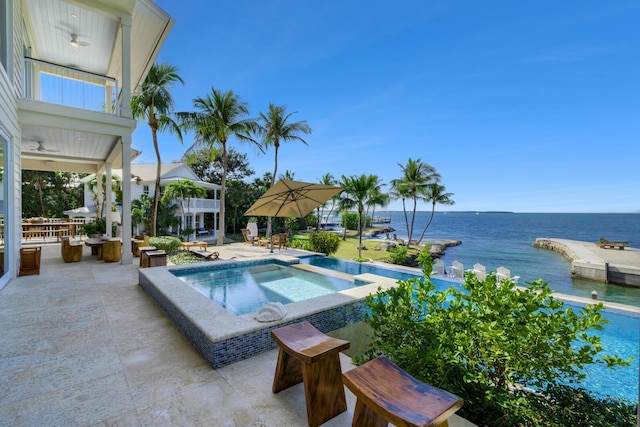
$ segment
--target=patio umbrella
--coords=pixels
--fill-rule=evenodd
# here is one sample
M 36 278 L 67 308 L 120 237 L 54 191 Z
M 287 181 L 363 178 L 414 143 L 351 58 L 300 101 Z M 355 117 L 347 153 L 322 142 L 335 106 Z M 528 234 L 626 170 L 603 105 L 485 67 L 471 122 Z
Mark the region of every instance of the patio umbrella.
M 314 209 L 324 203 L 332 197 L 342 191 L 342 188 L 328 185 L 287 180 L 279 180 L 252 205 L 243 215 L 248 216 L 287 217 L 296 217 L 301 218 L 305 216 Z M 273 252 L 273 239 L 271 242 L 271 252 Z

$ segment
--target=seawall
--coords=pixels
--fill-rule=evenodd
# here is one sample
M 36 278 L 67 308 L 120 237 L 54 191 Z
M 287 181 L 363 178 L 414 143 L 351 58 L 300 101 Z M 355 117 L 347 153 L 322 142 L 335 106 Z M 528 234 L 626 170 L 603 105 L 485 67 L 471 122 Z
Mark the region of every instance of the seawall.
M 546 238 L 537 238 L 533 247 L 555 251 L 561 254 L 571 261 L 571 275 L 577 277 L 607 283 L 640 287 L 640 250 L 633 248 L 628 248 L 624 250 L 599 248 L 595 243 L 564 239 Z

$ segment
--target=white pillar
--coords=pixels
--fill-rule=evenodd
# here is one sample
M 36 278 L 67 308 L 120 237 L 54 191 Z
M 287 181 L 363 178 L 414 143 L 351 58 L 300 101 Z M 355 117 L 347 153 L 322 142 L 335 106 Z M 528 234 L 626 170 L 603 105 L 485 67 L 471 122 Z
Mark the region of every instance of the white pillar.
M 122 153 L 122 217 L 122 230 L 123 252 L 121 260 L 121 264 L 133 264 L 133 256 L 131 250 L 131 230 L 132 226 L 131 217 L 131 148 L 132 134 L 126 134 L 121 137 Z
M 106 234 L 112 238 L 112 192 L 112 163 L 105 163 L 106 169 L 105 176 L 106 174 L 105 184 L 106 188 L 105 189 L 105 202 L 104 213 L 106 221 Z
M 131 87 L 131 23 L 132 21 L 131 16 L 121 17 L 122 43 L 122 80 L 121 84 L 122 90 L 122 103 L 120 111 L 120 115 L 123 117 L 132 118 L 131 105 L 131 93 L 134 88 Z

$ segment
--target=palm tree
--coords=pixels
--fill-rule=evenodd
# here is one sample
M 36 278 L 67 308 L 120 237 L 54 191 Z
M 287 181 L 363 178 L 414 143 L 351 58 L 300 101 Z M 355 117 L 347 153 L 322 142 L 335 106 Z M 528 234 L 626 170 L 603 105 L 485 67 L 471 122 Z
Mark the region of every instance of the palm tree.
M 92 177 L 87 183 L 88 191 L 91 198 L 96 208 L 96 216 L 102 219 L 105 213 L 106 197 L 106 174 L 101 174 L 101 183 L 102 193 L 100 199 L 97 193 L 98 182 L 96 176 Z M 111 189 L 114 194 L 116 194 L 121 191 L 121 178 L 117 175 L 112 175 L 111 180 Z M 108 211 L 111 212 L 113 207 L 109 202 Z M 116 202 L 118 202 L 117 197 L 116 198 Z
M 451 205 L 455 203 L 451 198 L 453 195 L 453 193 L 446 193 L 446 187 L 435 182 L 429 185 L 427 198 L 432 202 L 432 209 L 431 214 L 429 220 L 424 228 L 420 237 L 418 241 L 418 246 L 423 238 L 428 228 L 432 221 L 434 214 L 436 204 Z
M 283 180 L 294 180 L 295 172 L 291 171 L 287 169 L 284 173 L 279 175 L 278 179 Z
M 168 131 L 177 135 L 182 144 L 182 135 L 179 125 L 168 115 L 173 111 L 174 101 L 171 95 L 170 90 L 176 82 L 184 84 L 184 82 L 177 72 L 177 67 L 168 64 L 154 63 L 151 68 L 142 85 L 140 92 L 131 97 L 131 106 L 133 117 L 139 119 L 146 117 L 152 132 L 152 138 L 157 160 L 157 166 L 153 207 L 151 217 L 151 225 L 150 236 L 156 236 L 158 206 L 160 195 L 161 159 L 157 137 L 157 131 Z
M 431 183 L 440 181 L 440 176 L 436 171 L 434 167 L 422 162 L 421 159 L 414 160 L 409 158 L 406 165 L 398 164 L 403 172 L 403 176 L 398 179 L 392 180 L 391 183 L 395 197 L 402 198 L 408 238 L 407 249 L 411 243 L 415 219 L 415 215 L 418 201 L 428 201 L 428 187 Z M 409 225 L 405 203 L 405 198 L 411 198 L 413 202 L 411 224 Z
M 378 177 L 374 175 L 376 182 L 375 186 L 371 190 L 367 202 L 367 217 L 370 207 L 372 211 L 370 218 L 372 223 L 375 216 L 375 210 L 376 206 L 384 207 L 388 205 L 390 201 L 390 196 L 387 194 L 382 192 L 382 187 L 386 185 L 381 182 Z
M 329 185 L 334 186 L 338 184 L 334 177 L 331 173 L 326 173 L 320 178 L 319 183 L 325 185 Z M 317 208 L 317 225 L 316 230 L 320 231 L 321 218 L 324 213 L 324 209 L 327 203 L 325 203 Z M 339 197 L 339 195 L 331 197 L 331 208 L 327 216 L 327 220 L 330 217 L 336 201 Z
M 259 115 L 260 126 L 257 128 L 258 134 L 262 136 L 262 144 L 265 149 L 273 145 L 275 149 L 275 154 L 274 171 L 272 177 L 272 186 L 277 176 L 278 164 L 278 153 L 281 142 L 298 141 L 308 145 L 306 141 L 302 138 L 301 134 L 311 134 L 312 131 L 306 121 L 293 122 L 289 122 L 290 118 L 295 112 L 287 114 L 285 106 L 277 106 L 271 103 L 266 114 L 261 112 Z M 267 220 L 267 238 L 271 233 L 271 219 Z
M 193 101 L 196 112 L 186 112 L 177 114 L 186 129 L 193 130 L 196 134 L 194 143 L 186 152 L 190 152 L 205 146 L 212 154 L 212 158 L 219 153 L 223 161 L 223 171 L 221 180 L 219 224 L 219 233 L 217 243 L 220 247 L 224 243 L 225 223 L 225 204 L 226 180 L 228 169 L 227 143 L 232 136 L 240 142 L 249 142 L 255 144 L 259 150 L 263 151 L 261 147 L 250 135 L 258 126 L 255 120 L 248 118 L 249 112 L 247 104 L 241 101 L 239 97 L 231 91 L 223 92 L 212 87 L 211 93 L 202 98 L 197 98 Z
M 362 219 L 366 204 L 371 192 L 376 186 L 378 182 L 378 177 L 374 175 L 363 175 L 357 176 L 354 175 L 349 177 L 342 175 L 341 186 L 344 190 L 340 202 L 340 208 L 346 210 L 355 208 L 358 213 L 358 233 L 359 237 L 358 254 L 358 258 L 361 258 L 362 240 L 362 227 L 363 229 Z
M 185 229 L 184 225 L 186 221 L 185 220 L 184 203 L 186 198 L 187 210 L 187 214 L 189 214 L 190 198 L 206 198 L 206 190 L 203 188 L 198 186 L 191 180 L 186 179 L 167 185 L 162 198 L 162 202 L 166 204 L 173 200 L 177 200 L 181 213 L 181 232 Z

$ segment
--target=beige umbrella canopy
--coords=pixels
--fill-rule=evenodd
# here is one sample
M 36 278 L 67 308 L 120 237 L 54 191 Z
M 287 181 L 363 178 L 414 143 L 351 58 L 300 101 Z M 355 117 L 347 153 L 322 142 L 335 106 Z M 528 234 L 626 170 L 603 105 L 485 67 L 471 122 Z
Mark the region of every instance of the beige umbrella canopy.
M 266 192 L 245 212 L 245 216 L 293 217 L 302 218 L 314 209 L 320 206 L 332 197 L 342 191 L 342 188 L 327 185 L 287 180 L 280 180 Z
M 287 217 L 296 217 L 301 218 L 305 216 L 314 209 L 318 207 L 335 195 L 342 191 L 342 188 L 327 185 L 287 180 L 279 180 L 252 205 L 243 215 L 248 216 Z M 273 252 L 273 239 L 271 242 L 271 252 Z

